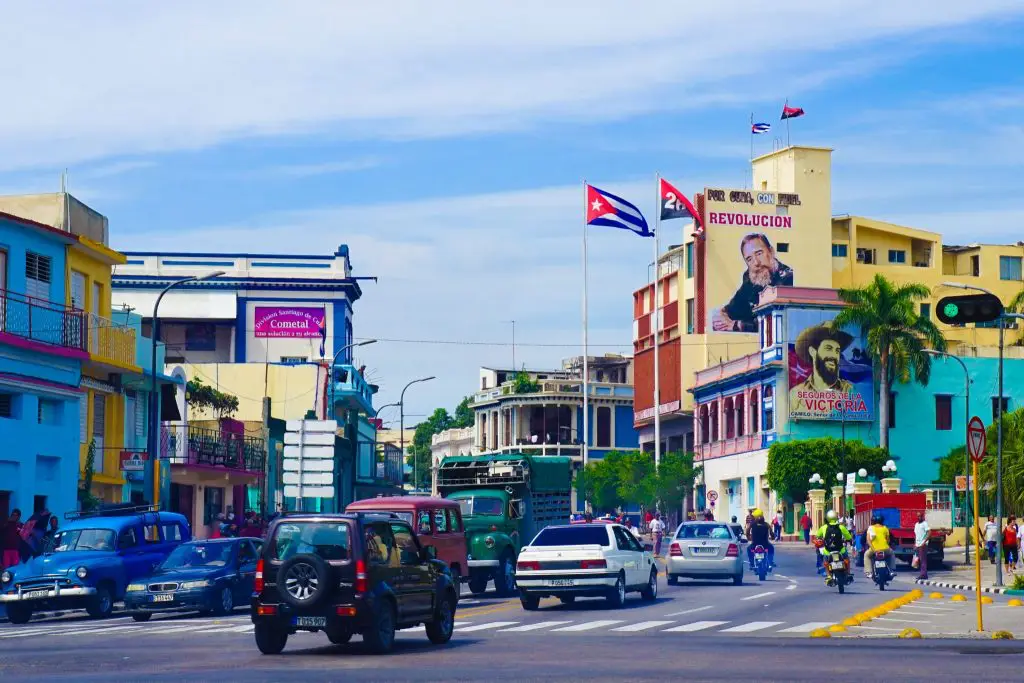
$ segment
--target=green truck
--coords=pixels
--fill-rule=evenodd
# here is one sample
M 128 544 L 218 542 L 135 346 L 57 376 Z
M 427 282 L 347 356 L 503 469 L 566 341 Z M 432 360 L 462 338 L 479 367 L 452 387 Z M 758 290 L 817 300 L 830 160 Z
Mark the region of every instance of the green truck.
M 470 590 L 475 594 L 484 593 L 489 579 L 494 579 L 496 590 L 500 596 L 510 596 L 516 593 L 515 568 L 519 552 L 537 533 L 548 525 L 569 523 L 572 471 L 570 457 L 505 453 L 477 456 L 450 456 L 442 459 L 438 469 L 437 481 L 440 495 L 459 502 L 467 539 Z

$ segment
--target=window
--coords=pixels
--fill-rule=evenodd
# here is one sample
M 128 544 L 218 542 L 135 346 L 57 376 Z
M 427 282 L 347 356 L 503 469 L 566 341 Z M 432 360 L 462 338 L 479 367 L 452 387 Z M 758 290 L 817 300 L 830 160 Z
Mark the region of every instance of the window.
M 272 542 L 270 557 L 275 560 L 284 561 L 298 554 L 314 553 L 326 560 L 345 560 L 350 557 L 351 535 L 347 523 L 296 522 L 279 524 Z M 370 551 L 369 532 L 368 534 L 367 544 Z M 386 525 L 379 525 L 386 529 Z
M 435 529 L 437 533 L 447 533 L 449 529 L 448 526 L 446 512 L 444 509 L 438 509 L 433 512 Z
M 60 424 L 61 402 L 50 399 L 44 399 L 40 398 L 38 402 L 37 417 L 38 424 L 56 425 Z
M 122 550 L 134 547 L 139 544 L 137 538 L 134 528 L 127 528 L 121 532 L 118 538 L 118 548 Z
M 84 444 L 87 443 L 88 437 L 88 406 L 89 404 L 88 393 L 79 399 L 80 435 L 80 444 Z
M 581 525 L 566 527 L 548 527 L 543 530 L 531 541 L 530 545 L 535 547 L 576 545 L 598 545 L 604 547 L 611 547 L 607 525 L 602 524 L 596 525 Z
M 894 392 L 890 392 L 889 396 L 888 411 L 888 424 L 889 428 L 894 428 L 897 426 L 896 403 L 896 395 Z
M 158 524 L 150 524 L 143 527 L 144 538 L 146 542 L 152 544 L 161 542 Z
M 614 527 L 613 530 L 617 543 L 618 549 L 621 550 L 631 551 L 635 550 L 634 546 L 630 538 L 632 534 L 621 527 Z
M 684 524 L 680 526 L 676 536 L 677 539 L 696 539 L 700 538 L 719 539 L 731 539 L 731 535 L 727 527 L 723 525 L 702 524 L 698 523 L 696 524 Z
M 211 324 L 187 324 L 185 327 L 185 349 L 189 351 L 212 351 L 216 350 L 216 326 Z
M 96 445 L 95 472 L 102 473 L 104 460 L 103 455 L 105 432 L 105 402 L 106 396 L 101 393 L 97 392 L 92 395 L 93 403 L 93 412 L 92 427 L 93 439 Z
M 166 542 L 179 542 L 183 540 L 181 528 L 177 523 L 166 523 L 162 526 L 163 536 Z
M 14 395 L 9 393 L 0 393 L 0 418 L 13 418 L 13 409 Z
M 1000 256 L 1000 280 L 1022 281 L 1022 257 Z
M 763 391 L 764 407 L 763 411 L 764 421 L 764 431 L 772 431 L 774 428 L 774 412 L 773 389 L 771 386 L 766 386 Z
M 686 306 L 685 310 L 686 320 L 686 334 L 694 334 L 695 303 L 693 298 L 686 300 Z
M 777 245 L 777 253 L 785 253 L 789 252 L 789 243 L 779 242 Z
M 935 395 L 936 430 L 945 431 L 950 431 L 952 428 L 952 396 Z
M 252 543 L 244 541 L 240 543 L 239 550 L 239 564 L 254 564 L 257 560 L 257 555 Z
M 890 263 L 902 264 L 906 262 L 906 250 L 898 250 L 890 249 L 888 252 L 888 259 Z
M 930 303 L 920 303 L 920 317 L 924 319 L 930 319 L 930 315 L 931 305 Z
M 971 255 L 971 268 L 972 276 L 976 277 L 980 277 L 980 255 Z
M 402 566 L 415 566 L 421 564 L 419 546 L 412 532 L 411 528 L 403 524 L 394 522 L 390 524 L 393 535 L 396 549 L 399 553 L 399 561 Z
M 432 532 L 430 514 L 428 511 L 421 511 L 418 516 L 417 533 L 424 535 L 430 535 Z
M 8 256 L 6 250 L 0 249 L 0 289 L 7 289 L 7 264 Z
M 71 303 L 72 307 L 81 310 L 85 310 L 85 302 L 87 283 L 87 278 L 85 274 L 72 270 L 70 283 L 71 287 Z
M 598 407 L 596 411 L 597 432 L 596 441 L 596 447 L 601 448 L 606 448 L 611 446 L 611 411 L 610 407 Z
M 46 510 L 47 510 L 47 496 L 43 495 L 35 495 L 33 498 L 33 514 L 40 514 Z
M 686 278 L 694 278 L 694 242 L 688 242 L 686 245 L 685 260 L 686 266 Z
M 992 401 L 992 418 L 994 422 L 999 419 L 999 401 L 998 397 L 994 397 L 990 400 Z M 1002 402 L 1002 412 L 1004 413 L 1008 412 L 1009 402 L 1009 397 L 1003 395 Z
M 26 294 L 30 297 L 49 301 L 50 293 L 50 285 L 52 277 L 52 258 L 32 252 L 26 252 Z
M 848 255 L 848 245 L 844 244 L 832 243 L 832 256 L 836 258 L 846 258 Z
M 453 508 L 448 509 L 449 523 L 449 527 L 452 532 L 459 533 L 463 532 L 461 521 L 458 511 Z
M 865 264 L 875 264 L 877 260 L 874 249 L 862 248 L 856 248 L 856 258 L 857 262 Z

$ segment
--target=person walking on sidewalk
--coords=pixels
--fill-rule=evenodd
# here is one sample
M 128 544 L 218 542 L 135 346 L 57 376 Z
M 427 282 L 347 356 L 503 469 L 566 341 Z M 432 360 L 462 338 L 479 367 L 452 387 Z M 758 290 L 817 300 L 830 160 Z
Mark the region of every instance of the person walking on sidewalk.
M 990 564 L 995 564 L 997 561 L 997 545 L 999 533 L 999 526 L 994 520 L 994 516 L 989 515 L 988 520 L 983 530 L 979 528 L 978 533 L 983 535 Z
M 800 520 L 800 525 L 803 531 L 805 545 L 810 545 L 810 534 L 812 523 L 811 518 L 805 510 Z
M 918 516 L 918 521 L 915 525 L 914 529 L 915 535 L 915 544 L 919 565 L 919 579 L 927 579 L 927 551 L 930 528 L 925 518 L 925 513 L 921 512 Z
M 7 569 L 20 563 L 20 555 L 19 550 L 21 543 L 21 509 L 14 508 L 7 520 L 0 527 L 0 569 Z
M 1007 573 L 1014 573 L 1017 560 L 1018 548 L 1018 528 L 1014 516 L 1010 515 L 1003 531 L 1003 536 L 1002 540 L 1005 564 Z
M 657 513 L 651 522 L 650 529 L 654 539 L 654 553 L 656 557 L 661 557 L 661 549 L 665 528 L 665 524 L 661 518 L 661 514 Z

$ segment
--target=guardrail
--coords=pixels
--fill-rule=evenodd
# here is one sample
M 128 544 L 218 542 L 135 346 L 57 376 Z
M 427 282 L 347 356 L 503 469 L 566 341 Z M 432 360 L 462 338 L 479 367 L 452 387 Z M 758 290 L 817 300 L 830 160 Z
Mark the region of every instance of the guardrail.
M 262 474 L 264 470 L 266 452 L 265 441 L 261 438 L 232 433 L 220 430 L 175 424 L 164 424 L 161 430 L 161 458 L 173 465 L 192 465 L 223 468 L 233 470 Z
M 88 323 L 84 312 L 69 309 L 47 301 L 0 289 L 0 334 L 7 334 L 50 346 L 83 351 L 87 351 L 87 335 Z
M 134 328 L 116 323 L 109 319 L 91 313 L 87 315 L 88 325 L 88 350 L 90 355 L 99 359 L 113 362 L 119 365 L 136 365 L 136 332 Z

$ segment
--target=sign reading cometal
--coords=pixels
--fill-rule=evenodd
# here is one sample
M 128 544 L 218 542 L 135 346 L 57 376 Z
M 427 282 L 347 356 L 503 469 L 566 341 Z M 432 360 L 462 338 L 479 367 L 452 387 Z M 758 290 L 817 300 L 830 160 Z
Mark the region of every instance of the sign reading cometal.
M 326 314 L 324 308 L 300 307 L 267 307 L 257 306 L 255 309 L 254 336 L 258 338 L 318 338 L 323 336 L 326 325 Z

